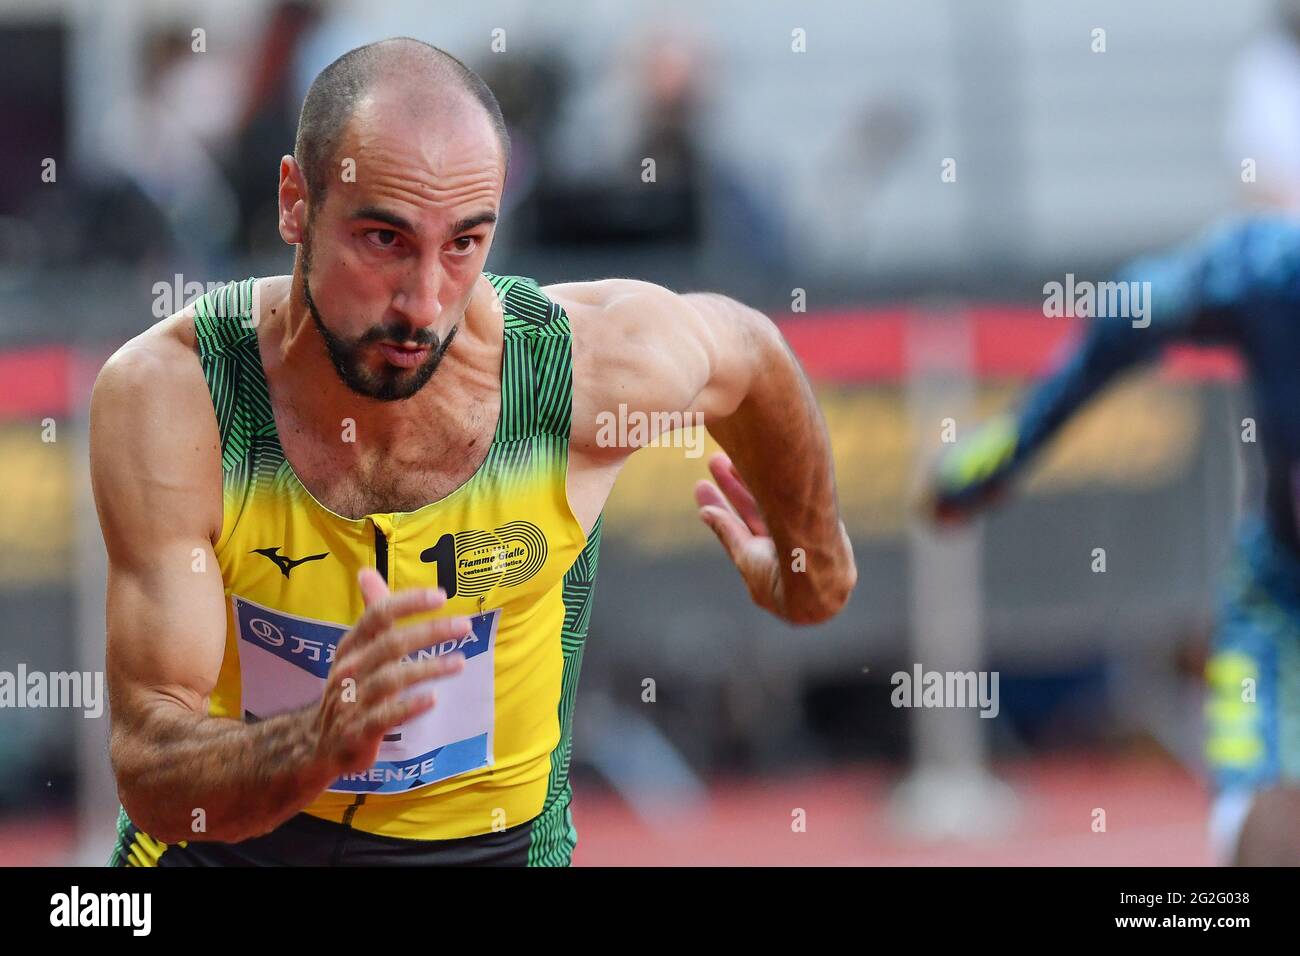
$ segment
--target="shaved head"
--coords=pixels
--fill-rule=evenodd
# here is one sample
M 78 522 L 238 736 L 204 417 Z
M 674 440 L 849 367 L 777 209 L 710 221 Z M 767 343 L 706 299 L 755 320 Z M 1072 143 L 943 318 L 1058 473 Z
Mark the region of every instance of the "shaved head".
M 332 62 L 314 81 L 303 104 L 293 156 L 281 160 L 280 231 L 286 242 L 297 246 L 295 273 L 304 307 L 341 382 L 352 392 L 378 401 L 402 401 L 419 393 L 437 369 L 483 280 L 482 271 L 495 233 L 509 154 L 508 139 L 498 102 L 481 78 L 456 58 L 422 41 L 399 37 L 360 47 Z
M 454 122 L 466 107 L 484 111 L 499 140 L 503 170 L 509 167 L 510 141 L 497 99 L 480 76 L 457 58 L 423 41 L 402 37 L 367 44 L 345 53 L 324 69 L 313 82 L 303 103 L 293 153 L 306 179 L 310 205 L 317 206 L 323 199 L 327 182 L 339 171 L 335 168 L 338 148 L 360 102 L 380 92 L 401 98 L 408 106 L 413 120 L 423 115 Z

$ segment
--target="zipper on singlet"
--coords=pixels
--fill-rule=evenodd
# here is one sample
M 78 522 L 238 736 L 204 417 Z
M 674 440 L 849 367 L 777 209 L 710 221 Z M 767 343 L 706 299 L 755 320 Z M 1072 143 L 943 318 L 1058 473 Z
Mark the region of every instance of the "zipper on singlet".
M 340 832 L 331 859 L 332 866 L 341 864 L 348 834 L 352 826 L 352 821 L 358 809 L 365 803 L 367 794 L 362 793 L 357 795 L 353 803 L 346 808 L 340 821 L 343 828 Z M 373 521 L 375 536 L 375 565 L 385 582 L 389 582 L 389 542 L 379 525 Z
M 374 523 L 376 560 L 376 568 L 387 583 L 389 579 L 389 572 L 388 541 L 382 530 L 377 523 Z

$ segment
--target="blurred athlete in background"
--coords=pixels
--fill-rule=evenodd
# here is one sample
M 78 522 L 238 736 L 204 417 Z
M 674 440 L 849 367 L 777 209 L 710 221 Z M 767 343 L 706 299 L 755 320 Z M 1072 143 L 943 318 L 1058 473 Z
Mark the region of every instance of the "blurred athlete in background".
M 1281 218 L 1261 218 L 1221 227 L 1180 249 L 1129 264 L 1116 278 L 1120 282 L 1151 282 L 1143 318 L 1098 315 L 1088 318 L 1084 340 L 1056 372 L 1033 389 L 1015 414 L 996 417 L 942 455 L 922 498 L 928 513 L 938 524 L 960 523 L 999 499 L 1061 426 L 1121 373 L 1158 356 L 1165 345 L 1179 341 L 1233 346 L 1248 368 L 1267 475 L 1263 509 L 1242 521 L 1221 604 L 1207 672 L 1207 758 L 1217 789 L 1210 830 L 1221 860 L 1243 864 L 1300 864 L 1300 522 L 1300 224 Z

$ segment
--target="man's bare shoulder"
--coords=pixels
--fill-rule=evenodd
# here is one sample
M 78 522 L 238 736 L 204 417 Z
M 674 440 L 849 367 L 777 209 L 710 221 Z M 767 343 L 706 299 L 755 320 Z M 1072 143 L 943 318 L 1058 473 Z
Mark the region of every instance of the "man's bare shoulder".
M 98 495 L 109 497 L 145 493 L 157 500 L 165 491 L 183 494 L 171 519 L 180 524 L 197 520 L 208 534 L 220 528 L 220 436 L 211 399 L 198 357 L 191 306 L 152 325 L 122 345 L 107 361 L 96 378 L 90 401 L 90 443 L 92 482 Z M 148 492 L 134 476 L 149 474 Z M 156 500 L 140 504 L 161 507 L 171 503 Z M 116 537 L 106 528 L 106 541 Z
M 624 278 L 608 278 L 596 280 L 558 284 L 542 287 L 542 292 L 564 309 L 572 330 L 575 369 L 582 371 L 596 365 L 622 377 L 641 371 L 653 374 L 656 365 L 691 358 L 701 343 L 709 340 L 709 321 L 701 310 L 699 297 L 683 295 L 649 281 Z
M 595 451 L 601 414 L 623 407 L 636 411 L 686 411 L 708 381 L 714 344 L 706 317 L 698 310 L 696 297 L 681 295 L 655 283 L 636 279 L 610 278 L 545 286 L 541 291 L 564 309 L 570 320 L 574 375 L 572 444 L 595 454 L 626 454 L 630 449 Z
M 195 375 L 202 382 L 201 368 L 198 361 L 198 346 L 194 323 L 195 308 L 192 304 L 180 311 L 158 321 L 121 345 L 106 361 L 97 378 L 96 389 L 103 385 L 118 388 L 143 388 L 152 385 L 165 388 L 187 382 L 192 385 Z
M 192 387 L 203 382 L 200 364 L 198 338 L 195 326 L 197 299 L 180 310 L 156 322 L 122 345 L 107 361 L 100 374 L 114 384 L 156 385 L 163 388 L 171 384 Z M 279 275 L 256 279 L 255 291 L 263 293 L 274 303 L 285 298 L 292 280 L 292 275 Z M 206 396 L 205 387 L 197 390 Z M 260 298 L 255 293 L 254 304 Z
M 606 278 L 594 280 L 560 283 L 541 287 L 541 291 L 565 310 L 572 326 L 597 322 L 607 324 L 610 318 L 632 320 L 651 321 L 660 313 L 678 314 L 688 307 L 681 296 L 669 289 L 648 281 L 628 278 Z

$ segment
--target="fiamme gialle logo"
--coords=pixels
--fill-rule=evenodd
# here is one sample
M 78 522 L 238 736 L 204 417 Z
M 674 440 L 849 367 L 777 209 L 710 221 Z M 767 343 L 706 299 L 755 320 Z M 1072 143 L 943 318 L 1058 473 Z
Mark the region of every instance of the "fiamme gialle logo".
M 547 542 L 540 528 L 528 521 L 516 520 L 490 531 L 473 530 L 443 536 L 436 545 L 421 554 L 422 561 L 438 564 L 440 584 L 449 596 L 482 596 L 496 587 L 513 587 L 531 579 L 544 565 L 548 551 Z M 454 567 L 454 576 L 442 573 L 448 564 Z M 447 561 L 453 556 L 447 552 L 454 550 L 454 561 Z

